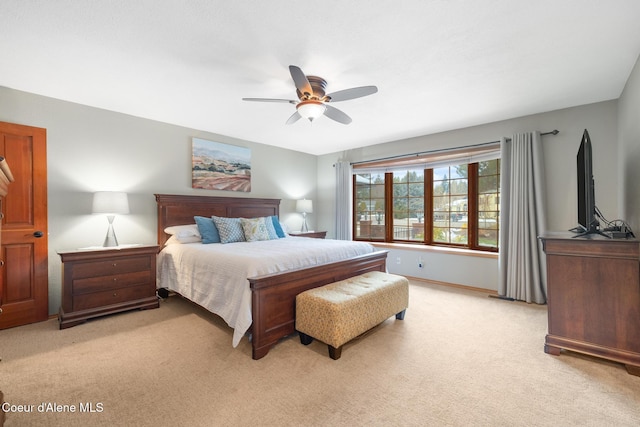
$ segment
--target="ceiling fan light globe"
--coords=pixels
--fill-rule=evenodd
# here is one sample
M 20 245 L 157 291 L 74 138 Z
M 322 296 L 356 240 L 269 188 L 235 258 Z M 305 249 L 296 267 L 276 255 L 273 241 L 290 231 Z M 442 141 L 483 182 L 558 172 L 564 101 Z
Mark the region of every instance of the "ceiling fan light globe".
M 327 107 L 321 101 L 309 100 L 300 102 L 297 106 L 297 110 L 300 115 L 301 116 L 311 121 L 323 115 Z

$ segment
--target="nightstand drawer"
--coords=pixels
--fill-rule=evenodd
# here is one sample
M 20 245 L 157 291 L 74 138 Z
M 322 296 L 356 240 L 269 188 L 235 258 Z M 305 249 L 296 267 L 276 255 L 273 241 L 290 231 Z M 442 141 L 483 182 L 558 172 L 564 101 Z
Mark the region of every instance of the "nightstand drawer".
M 73 296 L 73 310 L 77 311 L 96 308 L 110 305 L 149 297 L 150 293 L 154 291 L 153 287 L 149 284 L 123 288 L 122 288 L 82 295 Z
M 73 279 L 89 278 L 99 276 L 106 276 L 143 271 L 148 271 L 151 267 L 151 260 L 149 256 L 142 256 L 140 257 L 120 257 L 97 261 L 78 263 L 74 266 L 72 276 Z
M 144 284 L 149 284 L 151 281 L 151 272 L 148 270 L 125 274 L 119 274 L 108 276 L 102 276 L 87 278 L 73 280 L 73 295 L 82 294 L 109 290 Z

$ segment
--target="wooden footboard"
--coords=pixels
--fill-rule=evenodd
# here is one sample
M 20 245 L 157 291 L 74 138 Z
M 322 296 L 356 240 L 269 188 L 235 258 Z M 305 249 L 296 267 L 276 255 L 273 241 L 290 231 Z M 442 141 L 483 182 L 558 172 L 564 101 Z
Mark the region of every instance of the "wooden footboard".
M 281 273 L 248 278 L 252 292 L 252 359 L 259 359 L 265 356 L 273 346 L 282 338 L 295 332 L 295 296 L 304 291 L 371 271 L 386 271 L 386 265 L 387 251 L 380 251 L 359 256 L 347 260 Z

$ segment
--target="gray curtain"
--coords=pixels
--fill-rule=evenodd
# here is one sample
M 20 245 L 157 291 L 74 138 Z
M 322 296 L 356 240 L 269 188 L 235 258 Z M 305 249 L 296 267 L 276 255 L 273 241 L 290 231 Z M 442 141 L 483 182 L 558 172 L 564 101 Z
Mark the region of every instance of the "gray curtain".
M 352 220 L 351 213 L 352 196 L 351 195 L 351 185 L 352 169 L 349 161 L 339 161 L 335 164 L 336 176 L 336 239 L 341 240 L 351 240 L 352 236 L 351 229 Z
M 498 294 L 503 297 L 541 304 L 546 303 L 546 264 L 543 250 L 538 238 L 546 229 L 545 208 L 545 190 L 543 156 L 540 132 L 513 135 L 511 139 L 505 138 L 501 139 L 501 177 L 499 279 Z

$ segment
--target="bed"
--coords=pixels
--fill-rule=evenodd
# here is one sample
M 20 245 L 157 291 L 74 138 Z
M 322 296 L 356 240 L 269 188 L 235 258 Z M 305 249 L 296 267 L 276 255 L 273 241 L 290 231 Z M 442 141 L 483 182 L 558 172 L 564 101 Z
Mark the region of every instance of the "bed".
M 157 231 L 158 242 L 163 248 L 158 257 L 158 287 L 172 290 L 222 317 L 234 330 L 233 344 L 236 345 L 246 332 L 250 333 L 253 359 L 261 359 L 282 338 L 295 332 L 295 296 L 303 291 L 371 271 L 385 271 L 387 251 L 377 251 L 363 242 L 327 241 L 301 237 L 289 237 L 272 242 L 257 242 L 245 243 L 242 247 L 247 248 L 255 243 L 257 258 L 266 258 L 266 263 L 254 265 L 252 260 L 242 261 L 235 278 L 223 279 L 229 282 L 241 280 L 240 290 L 221 291 L 216 288 L 212 293 L 228 292 L 239 293 L 229 307 L 211 302 L 201 287 L 193 289 L 191 280 L 176 271 L 180 263 L 175 260 L 201 257 L 201 249 L 211 253 L 211 259 L 220 258 L 223 251 L 240 257 L 239 252 L 251 252 L 238 249 L 241 243 L 204 245 L 198 243 L 179 245 L 165 245 L 171 236 L 164 231 L 167 227 L 194 223 L 193 216 L 240 218 L 279 216 L 280 199 L 155 194 L 158 212 Z M 284 254 L 291 250 L 302 252 L 306 246 L 312 247 L 323 246 L 326 253 L 313 255 L 315 260 L 313 265 L 304 265 L 291 261 L 284 262 L 284 258 L 267 258 L 278 253 Z M 222 268 L 219 274 L 200 271 L 199 275 L 222 276 Z M 364 253 L 352 251 L 365 248 Z M 207 267 L 214 271 L 218 267 Z

